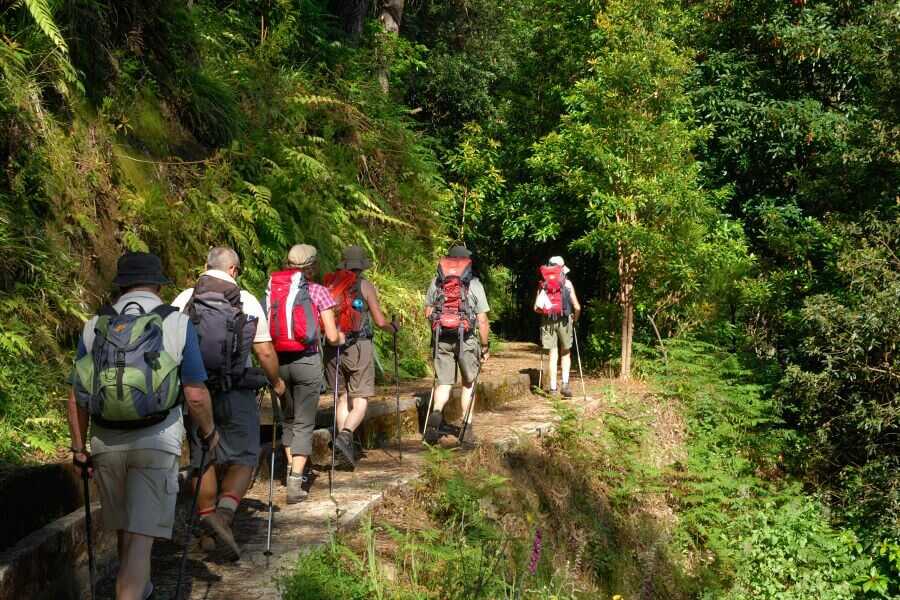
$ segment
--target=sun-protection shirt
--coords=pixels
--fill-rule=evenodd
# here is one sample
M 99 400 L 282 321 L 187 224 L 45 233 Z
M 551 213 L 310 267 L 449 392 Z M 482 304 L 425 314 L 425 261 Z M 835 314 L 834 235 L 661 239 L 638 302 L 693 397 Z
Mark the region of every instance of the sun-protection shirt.
M 182 419 L 183 407 L 179 404 L 170 409 L 165 419 L 159 423 L 138 429 L 128 430 L 104 428 L 95 423 L 91 424 L 91 454 L 107 452 L 146 449 L 158 450 L 177 455 L 181 455 L 181 444 L 184 433 Z M 203 384 L 207 378 L 196 332 L 189 318 L 181 313 L 172 313 L 163 322 L 163 345 L 179 365 L 181 385 Z M 136 291 L 123 294 L 112 307 L 119 313 L 130 303 L 137 303 L 147 313 L 164 303 L 159 297 L 148 291 Z M 87 349 L 93 345 L 95 335 L 94 328 L 98 317 L 94 316 L 86 323 L 79 339 L 76 361 L 87 354 Z M 126 314 L 139 314 L 137 308 L 130 306 Z

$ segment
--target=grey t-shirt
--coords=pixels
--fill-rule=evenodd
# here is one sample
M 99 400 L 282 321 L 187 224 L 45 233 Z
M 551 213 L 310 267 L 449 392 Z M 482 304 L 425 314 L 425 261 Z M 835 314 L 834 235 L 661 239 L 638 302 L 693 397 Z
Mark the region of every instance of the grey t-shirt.
M 476 314 L 486 313 L 490 312 L 490 309 L 484 288 L 478 277 L 472 279 L 469 285 L 467 297 L 467 302 Z M 438 291 L 436 278 L 431 281 L 426 295 L 425 306 L 433 306 L 437 301 L 439 292 Z
M 160 450 L 171 454 L 180 455 L 184 430 L 182 419 L 182 406 L 179 404 L 172 408 L 164 420 L 152 426 L 130 430 L 104 428 L 95 423 L 91 424 L 91 436 L 90 451 L 95 455 L 107 452 L 115 452 L 142 449 Z M 163 323 L 164 344 L 180 364 L 188 326 L 189 318 L 181 313 L 172 313 Z M 117 311 L 121 311 L 128 303 L 137 303 L 146 311 L 151 311 L 163 302 L 151 292 L 138 291 L 125 294 L 112 306 Z M 85 325 L 82 340 L 86 348 L 90 348 L 93 342 L 93 332 L 96 316 Z

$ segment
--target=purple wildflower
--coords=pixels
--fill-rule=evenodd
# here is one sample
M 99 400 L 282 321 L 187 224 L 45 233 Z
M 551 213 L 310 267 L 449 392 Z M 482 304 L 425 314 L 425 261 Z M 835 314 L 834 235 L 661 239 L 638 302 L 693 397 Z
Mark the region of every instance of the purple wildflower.
M 540 528 L 537 528 L 536 530 L 532 548 L 531 557 L 529 565 L 529 571 L 531 575 L 535 575 L 540 558 L 542 549 L 542 532 Z

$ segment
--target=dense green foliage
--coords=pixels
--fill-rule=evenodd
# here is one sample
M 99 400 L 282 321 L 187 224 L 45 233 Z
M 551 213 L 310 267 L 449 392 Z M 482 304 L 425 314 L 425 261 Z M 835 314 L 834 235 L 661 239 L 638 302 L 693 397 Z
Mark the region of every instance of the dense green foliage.
M 63 431 L 58 413 L 74 335 L 85 315 L 108 298 L 117 255 L 125 248 L 159 252 L 172 279 L 186 287 L 200 270 L 208 247 L 227 242 L 243 256 L 242 283 L 259 294 L 269 270 L 280 266 L 289 245 L 303 241 L 318 245 L 325 269 L 333 267 L 344 244 L 360 243 L 377 259 L 370 276 L 381 289 L 388 314 L 415 315 L 443 229 L 440 208 L 449 195 L 427 140 L 416 133 L 403 108 L 382 94 L 370 76 L 372 47 L 351 49 L 331 39 L 338 35 L 315 3 L 237 3 L 222 11 L 212 3 L 198 3 L 190 11 L 182 1 L 116 3 L 72 2 L 54 15 L 61 31 L 78 31 L 70 51 L 45 31 L 54 24 L 43 10 L 38 29 L 24 7 L 6 9 L 0 21 L 0 63 L 4 75 L 0 89 L 0 160 L 5 166 L 0 186 L 0 237 L 4 246 L 0 284 L 0 411 L 3 415 L 0 456 L 10 458 L 53 449 L 52 439 Z M 423 375 L 425 332 L 414 327 L 403 337 L 406 371 Z M 84 93 L 67 78 L 72 68 L 81 75 Z
M 191 283 L 210 244 L 232 243 L 244 258 L 243 284 L 256 291 L 292 242 L 315 242 L 329 268 L 344 243 L 361 242 L 377 259 L 372 274 L 391 312 L 413 315 L 439 249 L 456 238 L 474 247 L 495 308 L 496 329 L 509 336 L 533 336 L 538 318 L 530 311 L 538 265 L 554 254 L 565 255 L 586 310 L 582 333 L 588 365 L 627 371 L 631 341 L 656 348 L 678 382 L 666 392 L 686 403 L 692 432 L 690 473 L 720 473 L 683 496 L 683 546 L 714 555 L 709 573 L 734 597 L 858 593 L 865 570 L 871 593 L 897 593 L 892 541 L 900 538 L 898 306 L 900 142 L 900 9 L 894 0 L 704 0 L 674 4 L 660 0 L 427 0 L 407 3 L 399 37 L 386 34 L 371 17 L 360 36 L 347 38 L 336 3 L 323 0 L 147 1 L 29 0 L 0 8 L 0 455 L 16 461 L 52 452 L 63 431 L 59 410 L 72 342 L 82 319 L 108 297 L 115 258 L 124 248 L 156 250 L 179 285 Z M 687 336 L 755 358 L 766 388 L 745 387 L 748 376 L 733 363 L 686 371 L 696 351 L 679 344 Z M 406 373 L 425 374 L 426 330 L 413 326 L 403 338 Z M 592 549 L 599 581 L 620 574 L 600 546 Z M 789 557 L 802 562 L 803 581 L 790 574 Z M 785 482 L 797 474 L 810 492 Z M 389 92 L 377 80 L 388 69 Z

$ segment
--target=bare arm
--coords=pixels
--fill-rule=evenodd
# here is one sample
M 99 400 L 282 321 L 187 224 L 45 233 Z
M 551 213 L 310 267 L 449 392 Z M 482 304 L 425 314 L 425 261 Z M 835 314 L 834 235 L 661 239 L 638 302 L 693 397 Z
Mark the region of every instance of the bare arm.
M 534 312 L 539 314 L 543 314 L 543 313 L 542 309 L 538 306 L 538 299 L 540 296 L 540 289 L 539 289 L 536 295 L 534 305 L 533 303 L 533 308 Z
M 89 419 L 88 411 L 84 408 L 78 405 L 75 398 L 74 389 L 70 389 L 67 405 L 67 417 L 70 434 L 72 448 L 81 449 L 86 448 Z
M 284 394 L 285 385 L 279 374 L 279 365 L 277 356 L 272 342 L 261 342 L 253 344 L 253 348 L 261 367 L 265 373 L 270 383 L 275 390 L 276 394 L 280 396 Z
M 329 344 L 333 346 L 340 346 L 346 344 L 346 339 L 344 333 L 338 330 L 335 320 L 334 309 L 328 309 L 321 312 L 320 315 L 321 320 L 325 337 Z
M 365 300 L 372 318 L 373 323 L 379 328 L 389 333 L 394 333 L 396 330 L 394 324 L 386 319 L 381 308 L 376 288 L 366 280 L 361 287 L 361 293 Z
M 478 331 L 482 349 L 482 361 L 486 360 L 489 356 L 489 341 L 490 325 L 487 313 L 477 313 L 477 319 Z
M 581 312 L 582 308 L 577 297 L 574 286 L 570 287 L 570 297 L 572 305 L 573 313 L 573 318 L 577 321 L 580 317 Z
M 205 437 L 214 430 L 214 425 L 211 398 L 207 387 L 202 384 L 185 384 L 183 388 L 185 400 L 192 420 L 198 425 L 200 435 Z

